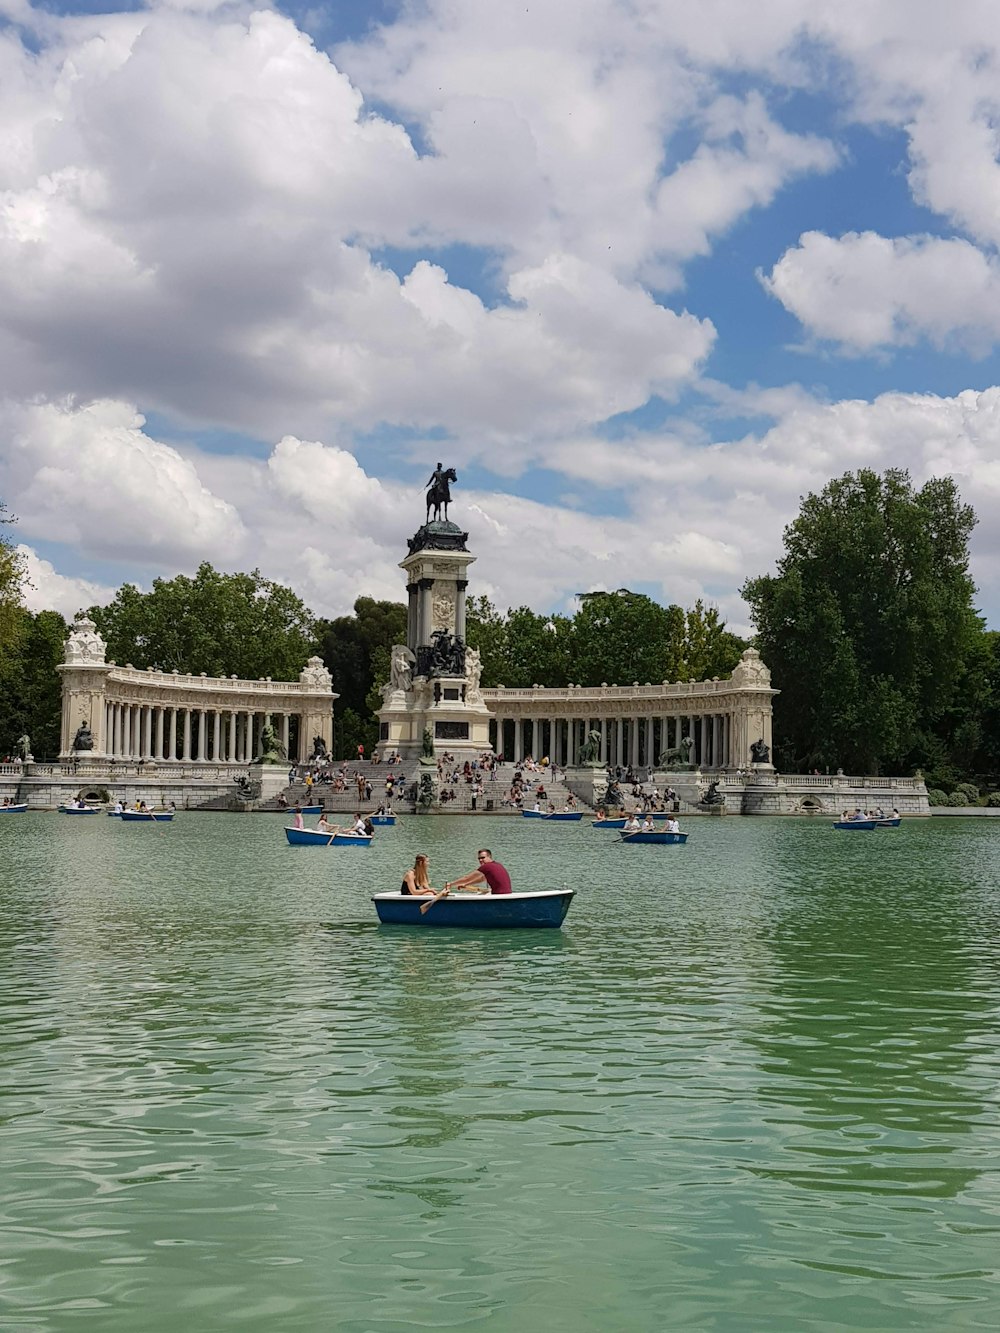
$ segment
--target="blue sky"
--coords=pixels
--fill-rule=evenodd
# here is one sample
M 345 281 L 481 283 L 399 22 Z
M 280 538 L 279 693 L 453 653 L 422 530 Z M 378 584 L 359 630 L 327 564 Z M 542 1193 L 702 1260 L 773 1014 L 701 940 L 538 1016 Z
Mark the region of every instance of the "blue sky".
M 829 15 L 796 0 L 707 0 L 699 6 L 595 0 L 572 9 L 544 0 L 522 13 L 463 0 L 429 0 L 418 6 L 196 4 L 33 6 L 26 0 L 0 0 L 0 414 L 0 496 L 17 516 L 36 604 L 71 612 L 131 579 L 144 585 L 209 560 L 221 568 L 258 568 L 295 588 L 318 613 L 342 614 L 360 591 L 399 598 L 405 538 L 422 519 L 422 486 L 438 458 L 458 468 L 454 510 L 478 556 L 473 585 L 500 603 L 564 610 L 582 588 L 631 586 L 683 604 L 707 597 L 739 631 L 749 629 L 738 589 L 746 577 L 772 568 L 801 496 L 850 468 L 906 466 L 917 482 L 950 471 L 979 515 L 972 564 L 987 620 L 1000 625 L 996 508 L 1000 489 L 1000 282 L 999 58 L 991 7 L 976 0 L 945 13 L 925 0 L 849 0 Z

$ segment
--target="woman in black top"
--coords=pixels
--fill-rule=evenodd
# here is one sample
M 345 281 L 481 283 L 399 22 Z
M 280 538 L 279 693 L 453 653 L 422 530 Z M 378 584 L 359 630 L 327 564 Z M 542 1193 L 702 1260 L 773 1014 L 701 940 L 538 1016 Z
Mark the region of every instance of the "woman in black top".
M 428 857 L 422 853 L 416 855 L 414 866 L 405 873 L 401 886 L 401 894 L 409 896 L 427 896 L 435 894 L 436 890 L 430 886 L 428 875 Z

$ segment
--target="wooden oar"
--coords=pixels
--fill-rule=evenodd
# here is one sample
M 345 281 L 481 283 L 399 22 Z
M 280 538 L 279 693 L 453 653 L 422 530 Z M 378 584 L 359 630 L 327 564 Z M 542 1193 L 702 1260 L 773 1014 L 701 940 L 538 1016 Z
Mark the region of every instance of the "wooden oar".
M 332 834 L 328 841 L 327 846 L 332 845 L 333 841 L 340 832 L 341 831 L 339 826 L 335 826 Z
M 450 893 L 450 889 L 445 888 L 420 905 L 420 914 L 424 914 L 442 898 L 446 896 Z

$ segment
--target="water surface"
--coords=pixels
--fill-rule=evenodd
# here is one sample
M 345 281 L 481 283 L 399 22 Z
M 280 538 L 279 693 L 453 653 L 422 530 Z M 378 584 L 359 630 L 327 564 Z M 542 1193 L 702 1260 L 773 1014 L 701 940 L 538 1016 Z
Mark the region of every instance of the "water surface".
M 693 822 L 687 847 L 623 848 L 611 832 L 506 819 L 406 819 L 366 851 L 287 848 L 276 818 L 181 814 L 171 827 L 33 814 L 0 820 L 0 1228 L 0 1330 L 14 1331 L 336 1330 L 372 1333 L 411 1329 L 600 1330 L 996 1329 L 1000 1227 L 997 982 L 1000 965 L 1000 831 L 985 821 L 913 821 L 897 832 L 843 835 L 812 821 L 726 818 Z M 471 868 L 483 842 L 510 868 L 516 887 L 578 887 L 564 931 L 485 934 L 379 927 L 368 895 L 397 883 L 416 850 L 429 851 L 435 883 Z

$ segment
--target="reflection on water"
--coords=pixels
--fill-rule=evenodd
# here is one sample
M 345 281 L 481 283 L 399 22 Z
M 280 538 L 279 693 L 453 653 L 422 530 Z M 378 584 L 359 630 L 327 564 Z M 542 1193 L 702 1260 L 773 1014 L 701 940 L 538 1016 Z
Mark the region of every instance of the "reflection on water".
M 847 838 L 809 820 L 700 820 L 686 848 L 627 848 L 588 828 L 509 821 L 407 820 L 362 855 L 287 848 L 277 821 L 189 815 L 168 828 L 30 815 L 0 825 L 0 1050 L 7 1075 L 0 1100 L 4 1263 L 0 1270 L 0 1329 L 174 1330 L 183 1318 L 194 1328 L 393 1330 L 412 1327 L 569 1330 L 993 1328 L 999 1211 L 995 1187 L 1000 887 L 992 826 L 924 821 L 885 836 Z M 484 833 L 519 885 L 578 887 L 564 931 L 485 934 L 378 927 L 369 894 L 395 884 L 416 850 L 429 850 L 437 881 L 469 869 Z

